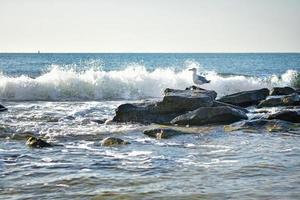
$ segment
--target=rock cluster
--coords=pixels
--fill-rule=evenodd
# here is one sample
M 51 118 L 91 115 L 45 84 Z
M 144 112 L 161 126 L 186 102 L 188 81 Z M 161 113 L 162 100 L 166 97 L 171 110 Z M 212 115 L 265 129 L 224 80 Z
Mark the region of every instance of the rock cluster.
M 293 88 L 287 87 L 280 88 L 276 87 L 270 90 L 266 88 L 255 90 L 240 92 L 222 97 L 216 101 L 217 92 L 206 90 L 193 86 L 184 90 L 166 89 L 162 101 L 154 102 L 147 102 L 132 104 L 124 104 L 119 106 L 116 111 L 116 114 L 113 120 L 115 122 L 126 122 L 148 124 L 166 124 L 174 127 L 179 126 L 194 126 L 217 125 L 224 124 L 227 131 L 245 130 L 250 131 L 255 131 L 263 129 L 270 132 L 279 131 L 287 131 L 291 130 L 295 123 L 300 123 L 300 110 L 289 110 L 291 106 L 296 109 L 300 102 L 300 98 L 298 93 Z M 144 131 L 145 135 L 159 139 L 168 138 L 179 135 L 186 134 L 186 132 L 177 130 L 170 128 L 160 128 L 148 129 Z M 270 107 L 284 107 L 284 109 L 276 113 L 269 114 L 260 110 L 253 110 L 253 106 L 257 108 Z M 251 113 L 264 113 L 267 117 L 248 120 L 248 106 L 251 106 Z
M 210 123 L 215 124 L 229 123 L 247 118 L 245 110 L 237 106 L 215 101 L 217 94 L 215 91 L 210 91 L 195 87 L 191 87 L 183 90 L 166 89 L 164 93 L 165 95 L 161 101 L 157 102 L 150 102 L 134 104 L 124 104 L 119 106 L 116 111 L 116 114 L 113 121 L 118 122 L 136 122 L 146 124 L 154 123 L 161 124 L 199 125 L 208 124 Z M 198 117 L 194 118 L 195 113 Z
M 143 130 L 145 135 L 158 139 L 165 139 L 184 134 L 193 133 L 183 127 L 198 126 L 224 125 L 225 131 L 237 131 L 241 130 L 245 132 L 261 132 L 262 130 L 270 132 L 278 132 L 299 133 L 300 123 L 300 110 L 298 106 L 300 105 L 300 98 L 298 92 L 293 89 L 288 87 L 280 88 L 274 88 L 270 91 L 265 88 L 258 90 L 245 91 L 225 96 L 216 101 L 217 93 L 214 91 L 206 90 L 193 86 L 184 90 L 166 89 L 162 100 L 157 102 L 151 101 L 129 104 L 129 103 L 120 105 L 116 110 L 116 115 L 111 122 L 152 124 L 153 123 L 160 127 Z M 26 143 L 29 147 L 36 148 L 52 147 L 54 145 L 45 141 L 30 134 L 22 134 L 29 137 Z M 100 141 L 101 146 L 116 146 L 128 144 L 130 143 L 115 137 L 107 137 Z M 279 107 L 279 111 L 271 114 L 266 110 L 255 110 L 255 108 L 263 108 L 265 107 Z M 253 114 L 258 113 L 262 113 L 267 115 L 257 119 L 253 118 L 248 121 L 247 113 Z M 95 123 L 106 123 L 105 120 L 94 120 Z M 8 110 L 4 106 L 0 105 L 0 111 Z M 160 123 L 169 126 L 161 126 Z M 251 109 L 246 107 L 252 105 Z M 255 107 L 253 112 L 253 105 Z

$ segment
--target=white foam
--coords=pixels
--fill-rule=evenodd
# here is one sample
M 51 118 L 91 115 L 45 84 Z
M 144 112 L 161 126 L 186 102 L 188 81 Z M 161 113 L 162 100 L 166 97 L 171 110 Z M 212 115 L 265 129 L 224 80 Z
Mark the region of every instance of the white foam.
M 91 69 L 81 72 L 77 72 L 72 69 L 62 69 L 55 65 L 51 70 L 36 78 L 31 78 L 24 75 L 17 77 L 11 77 L 0 74 L 0 100 L 46 100 L 50 101 L 54 100 L 105 100 L 128 99 L 142 99 L 150 97 L 161 97 L 162 93 L 165 88 L 176 88 L 181 89 L 193 85 L 191 72 L 186 69 L 193 67 L 199 67 L 199 64 L 192 62 L 187 64 L 187 68 L 180 71 L 168 68 L 158 68 L 153 71 L 147 71 L 144 66 L 132 65 L 122 70 L 114 71 L 104 71 L 95 69 Z M 250 77 L 239 75 L 223 77 L 215 72 L 211 71 L 207 71 L 203 74 L 212 82 L 202 86 L 203 88 L 215 90 L 220 96 L 245 90 L 258 89 L 263 87 L 282 86 L 291 85 L 293 80 L 298 71 L 289 70 L 280 77 L 274 75 L 269 77 L 263 78 Z

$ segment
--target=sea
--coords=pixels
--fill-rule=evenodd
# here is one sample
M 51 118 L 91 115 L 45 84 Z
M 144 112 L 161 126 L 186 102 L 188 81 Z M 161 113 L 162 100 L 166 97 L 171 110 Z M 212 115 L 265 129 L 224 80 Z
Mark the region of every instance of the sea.
M 196 133 L 178 136 L 168 139 L 157 140 L 144 135 L 143 131 L 153 125 L 104 123 L 100 121 L 110 122 L 119 104 L 161 99 L 165 88 L 183 89 L 193 84 L 191 68 L 197 68 L 198 74 L 205 76 L 211 82 L 200 87 L 216 91 L 219 97 L 241 91 L 286 86 L 294 86 L 300 67 L 300 53 L 107 53 L 0 53 L 0 103 L 9 109 L 5 112 L 0 112 L 0 199 L 300 199 L 300 134 L 272 133 L 262 131 L 251 133 L 243 131 L 225 132 L 223 126 L 209 126 L 197 127 Z M 51 148 L 35 149 L 27 147 L 24 134 L 33 134 L 57 145 Z M 107 136 L 118 137 L 131 143 L 127 145 L 105 147 L 100 145 L 100 141 Z

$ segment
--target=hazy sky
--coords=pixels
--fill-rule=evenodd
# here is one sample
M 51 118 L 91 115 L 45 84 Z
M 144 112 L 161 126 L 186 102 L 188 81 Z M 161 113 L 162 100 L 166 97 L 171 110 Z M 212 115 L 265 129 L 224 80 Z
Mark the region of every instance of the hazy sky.
M 300 0 L 0 0 L 0 52 L 35 52 L 39 50 L 43 52 L 264 52 L 300 52 Z

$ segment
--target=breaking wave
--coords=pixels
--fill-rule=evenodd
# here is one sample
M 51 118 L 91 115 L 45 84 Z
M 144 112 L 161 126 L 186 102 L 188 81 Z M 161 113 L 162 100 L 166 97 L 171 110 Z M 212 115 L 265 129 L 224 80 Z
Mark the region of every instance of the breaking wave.
M 193 85 L 191 72 L 186 69 L 199 66 L 192 63 L 193 66 L 187 66 L 187 68 L 180 71 L 168 68 L 158 68 L 152 71 L 148 71 L 144 66 L 129 66 L 123 70 L 111 71 L 105 71 L 97 69 L 91 69 L 80 72 L 70 69 L 65 69 L 55 66 L 50 70 L 42 75 L 34 78 L 24 75 L 16 77 L 10 77 L 0 73 L 0 100 L 12 100 L 16 101 L 29 100 L 67 101 L 78 100 L 97 100 L 140 99 L 156 97 L 161 97 L 165 88 L 177 88 L 181 89 Z M 269 88 L 275 86 L 292 86 L 298 76 L 298 72 L 294 70 L 288 70 L 280 76 L 273 75 L 269 77 L 262 78 L 239 75 L 229 75 L 223 76 L 213 71 L 205 71 L 204 74 L 211 82 L 201 87 L 214 90 L 221 96 L 245 90 L 258 89 L 264 87 Z

